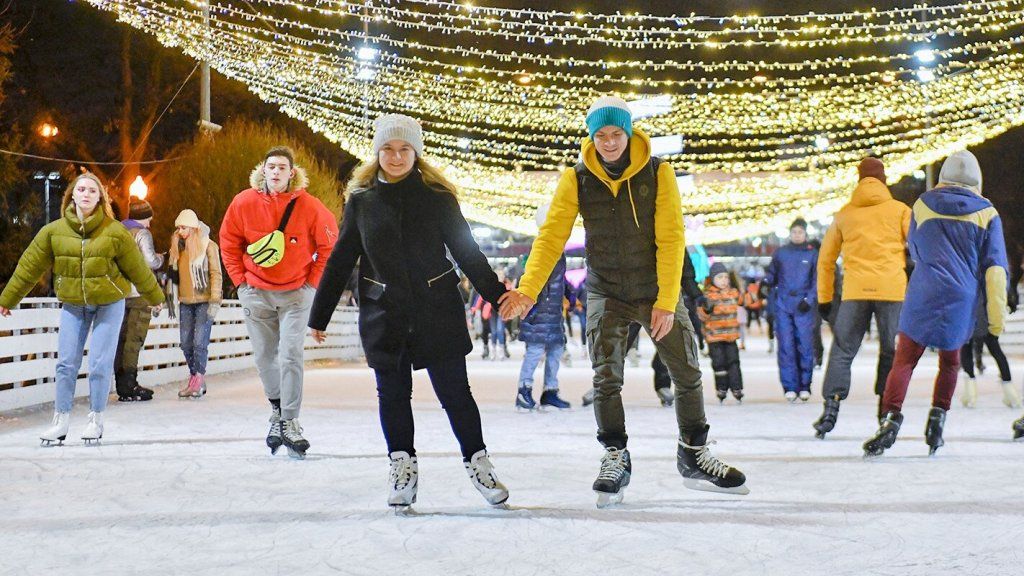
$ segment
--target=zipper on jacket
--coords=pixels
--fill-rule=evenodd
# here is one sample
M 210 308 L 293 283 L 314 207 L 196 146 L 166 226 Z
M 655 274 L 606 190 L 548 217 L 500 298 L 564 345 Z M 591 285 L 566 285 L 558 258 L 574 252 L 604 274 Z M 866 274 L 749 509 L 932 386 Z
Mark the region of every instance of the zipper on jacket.
M 455 270 L 454 263 L 451 268 L 440 275 L 437 276 L 428 280 L 427 279 L 427 284 L 430 288 L 434 282 L 442 278 Z
M 116 285 L 116 283 L 108 276 L 110 275 L 106 275 L 105 277 L 115 288 L 116 289 L 121 293 L 123 297 L 126 296 L 126 293 Z
M 86 241 L 85 237 L 84 222 L 82 224 L 82 234 L 83 236 L 81 244 L 81 253 L 80 266 L 82 281 L 82 285 L 83 301 L 86 306 L 88 305 L 86 291 L 86 279 L 84 271 L 85 249 Z
M 363 276 L 362 278 L 372 283 L 380 286 L 385 289 L 386 285 L 386 284 L 380 282 L 370 278 Z

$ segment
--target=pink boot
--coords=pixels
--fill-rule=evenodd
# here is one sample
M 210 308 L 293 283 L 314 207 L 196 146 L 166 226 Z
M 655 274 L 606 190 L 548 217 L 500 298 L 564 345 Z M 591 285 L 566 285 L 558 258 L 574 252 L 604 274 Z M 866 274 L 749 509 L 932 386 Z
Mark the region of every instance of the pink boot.
M 196 374 L 194 377 L 194 381 L 193 385 L 191 389 L 191 396 L 194 398 L 200 398 L 206 394 L 205 375 L 203 374 Z
M 192 396 L 192 392 L 193 384 L 196 379 L 196 375 L 190 375 L 190 377 L 186 384 L 179 390 L 178 395 L 179 398 L 186 398 Z

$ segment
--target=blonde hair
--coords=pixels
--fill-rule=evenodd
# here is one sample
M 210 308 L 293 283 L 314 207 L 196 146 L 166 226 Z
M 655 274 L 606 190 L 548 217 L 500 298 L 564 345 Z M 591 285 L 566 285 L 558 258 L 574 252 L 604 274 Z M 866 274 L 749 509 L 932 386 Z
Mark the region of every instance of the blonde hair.
M 201 233 L 201 229 L 188 226 L 192 231 L 184 241 L 185 249 L 184 253 L 187 259 L 186 266 L 190 266 L 194 262 L 198 261 L 205 255 L 203 251 L 200 237 Z M 171 234 L 169 254 L 171 265 L 175 270 L 179 269 L 178 265 L 180 254 L 179 243 L 181 238 L 177 229 Z
M 100 193 L 100 199 L 98 207 L 102 207 L 103 211 L 109 218 L 114 219 L 112 204 L 106 188 L 102 183 L 98 176 L 90 172 L 84 172 L 73 179 L 66 189 L 62 200 L 61 209 L 62 215 L 68 206 L 73 203 L 73 199 L 72 194 L 78 182 L 82 179 L 90 179 L 98 186 Z
M 355 192 L 368 189 L 374 187 L 381 169 L 379 158 L 375 157 L 373 160 L 363 163 L 355 169 L 348 183 L 346 193 L 350 195 Z M 438 192 L 449 193 L 457 197 L 457 187 L 443 175 L 441 171 L 422 158 L 417 158 L 414 164 L 414 169 L 418 169 L 422 175 L 424 184 Z

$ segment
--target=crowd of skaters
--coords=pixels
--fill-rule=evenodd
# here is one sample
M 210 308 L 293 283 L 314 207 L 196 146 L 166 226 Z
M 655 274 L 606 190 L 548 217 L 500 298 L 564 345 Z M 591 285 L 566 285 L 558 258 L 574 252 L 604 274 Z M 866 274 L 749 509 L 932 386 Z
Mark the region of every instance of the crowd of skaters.
M 266 446 L 302 458 L 310 446 L 299 423 L 303 386 L 303 340 L 308 328 L 318 343 L 327 340 L 326 327 L 356 270 L 360 336 L 367 361 L 376 378 L 381 424 L 390 463 L 388 504 L 402 509 L 417 501 L 418 469 L 411 402 L 412 370 L 426 369 L 458 442 L 469 479 L 492 506 L 509 498 L 487 453 L 479 410 L 470 390 L 465 357 L 473 350 L 469 326 L 486 335 L 483 355 L 509 358 L 507 331 L 526 343 L 514 404 L 532 410 L 534 373 L 544 358 L 542 407 L 569 408 L 558 394 L 557 369 L 566 347 L 567 317 L 577 316 L 595 378 L 583 405 L 593 404 L 603 454 L 594 487 L 600 507 L 620 501 L 632 472 L 621 392 L 626 358 L 642 328 L 655 343 L 655 388 L 662 403 L 675 409 L 677 427 L 676 464 L 686 488 L 748 494 L 745 474 L 711 454 L 699 359 L 702 349 L 711 359 L 717 398 L 744 398 L 740 357 L 745 329 L 766 315 L 786 400 L 809 401 L 814 367 L 821 364 L 820 321 L 830 322 L 834 336 L 823 387 L 824 411 L 813 427 L 822 439 L 831 430 L 850 387 L 850 366 L 873 316 L 879 329 L 880 355 L 874 391 L 879 395 L 879 431 L 863 445 L 866 455 L 879 455 L 895 441 L 903 420 L 902 404 L 913 369 L 927 347 L 939 350 L 940 369 L 925 436 L 932 453 L 942 444 L 942 429 L 963 359 L 972 359 L 975 341 L 988 346 L 1000 365 L 1006 405 L 1020 407 L 1020 398 L 998 344 L 1008 308 L 1016 305 L 998 213 L 982 195 L 980 167 L 969 151 L 958 152 L 945 161 L 936 188 L 925 193 L 911 209 L 891 198 L 881 161 L 869 157 L 859 165 L 860 182 L 818 246 L 807 239 L 807 223 L 798 218 L 790 228 L 790 242 L 777 251 L 761 280 L 744 284 L 720 262 L 713 265 L 703 288 L 697 285 L 685 243 L 682 211 L 673 167 L 652 154 L 649 137 L 633 125 L 627 104 L 617 97 L 603 97 L 589 108 L 579 164 L 564 171 L 550 202 L 538 210 L 539 233 L 518 283 L 491 269 L 460 209 L 457 187 L 425 159 L 422 130 L 416 119 L 395 113 L 374 121 L 373 158 L 354 170 L 341 223 L 306 189 L 307 178 L 288 147 L 271 148 L 251 172 L 250 187 L 234 197 L 220 226 L 219 243 L 192 209 L 177 214 L 169 255 L 170 281 L 177 286 L 182 350 L 190 373 L 178 396 L 197 398 L 206 393 L 205 374 L 211 326 L 222 301 L 221 266 L 237 290 L 270 414 Z M 115 221 L 109 196 L 98 177 L 85 172 L 73 180 L 62 199 L 62 218 L 44 227 L 26 251 L 0 298 L 0 315 L 7 315 L 49 269 L 61 308 L 54 423 L 40 435 L 44 443 L 61 443 L 68 434 L 71 405 L 86 338 L 92 333 L 89 373 L 90 413 L 82 438 L 93 442 L 103 436 L 103 416 L 112 377 L 121 400 L 148 400 L 153 393 L 137 384 L 137 362 L 151 314 L 166 300 L 153 272 L 164 265 L 148 230 L 153 208 L 134 198 L 125 221 Z M 578 216 L 586 229 L 587 280 L 580 291 L 566 285 L 563 249 Z M 964 404 L 972 407 L 977 394 L 972 374 L 963 392 Z M 841 303 L 836 295 L 836 261 L 842 257 Z M 1024 437 L 1024 417 L 1013 424 L 1015 438 Z

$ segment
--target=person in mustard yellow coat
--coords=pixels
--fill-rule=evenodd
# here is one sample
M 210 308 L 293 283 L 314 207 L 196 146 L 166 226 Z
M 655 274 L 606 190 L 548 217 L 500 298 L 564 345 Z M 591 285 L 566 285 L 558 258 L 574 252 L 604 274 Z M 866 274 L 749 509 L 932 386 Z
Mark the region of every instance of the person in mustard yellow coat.
M 874 388 L 880 402 L 895 353 L 895 343 L 899 320 L 907 284 L 905 250 L 912 211 L 907 205 L 894 199 L 885 183 L 884 165 L 880 160 L 868 157 L 858 167 L 859 182 L 848 203 L 837 213 L 823 240 L 818 259 L 817 288 L 820 314 L 825 319 L 835 312 L 835 320 L 832 326 L 833 338 L 823 385 L 824 409 L 822 416 L 814 424 L 817 436 L 822 439 L 835 425 L 841 401 L 847 399 L 851 384 L 851 364 L 858 351 L 873 315 L 878 326 L 880 349 Z M 843 259 L 842 302 L 837 311 L 832 310 L 836 261 L 841 254 Z

